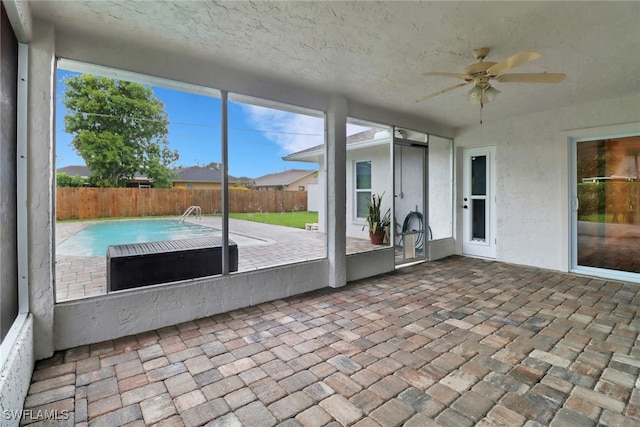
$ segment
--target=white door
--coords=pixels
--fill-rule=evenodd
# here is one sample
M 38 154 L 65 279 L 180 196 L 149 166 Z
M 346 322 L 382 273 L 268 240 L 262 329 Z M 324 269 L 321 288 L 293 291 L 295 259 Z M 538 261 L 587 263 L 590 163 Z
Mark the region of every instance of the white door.
M 464 149 L 463 170 L 462 217 L 463 221 L 463 254 L 491 258 L 496 258 L 496 238 L 495 231 L 496 227 L 495 166 L 495 147 L 483 147 L 479 148 Z
M 396 252 L 395 263 L 397 267 L 426 260 L 428 254 L 429 234 L 424 231 L 428 229 L 425 201 L 425 192 L 426 184 L 425 180 L 427 164 L 427 144 L 421 145 L 396 142 L 394 146 L 395 178 L 394 211 L 396 227 Z

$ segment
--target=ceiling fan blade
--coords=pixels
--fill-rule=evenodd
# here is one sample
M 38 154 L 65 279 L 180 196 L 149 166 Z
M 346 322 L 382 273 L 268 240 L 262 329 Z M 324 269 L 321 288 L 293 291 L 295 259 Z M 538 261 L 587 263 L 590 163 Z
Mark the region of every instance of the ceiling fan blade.
M 487 76 L 497 76 L 505 72 L 510 69 L 522 64 L 532 61 L 541 57 L 540 53 L 533 51 L 521 51 L 510 57 L 492 66 L 486 70 Z
M 563 81 L 567 76 L 563 73 L 540 73 L 536 74 L 524 73 L 514 74 L 504 74 L 497 77 L 496 80 L 500 82 L 513 82 L 536 83 L 557 83 Z
M 461 83 L 447 88 L 440 91 L 423 97 L 417 100 L 416 102 L 420 102 L 442 94 L 460 87 L 464 86 L 468 84 L 466 81 L 465 83 Z
M 460 73 L 440 72 L 430 72 L 422 74 L 425 76 L 431 76 L 450 77 L 459 78 L 465 80 L 470 80 L 469 76 Z

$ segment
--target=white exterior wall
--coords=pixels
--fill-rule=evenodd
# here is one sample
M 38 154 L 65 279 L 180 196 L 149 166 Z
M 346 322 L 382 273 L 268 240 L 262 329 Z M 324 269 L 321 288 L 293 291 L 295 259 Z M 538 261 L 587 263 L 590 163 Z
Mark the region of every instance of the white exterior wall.
M 461 194 L 462 177 L 461 162 L 461 150 L 465 147 L 496 146 L 497 204 L 497 260 L 513 263 L 564 271 L 569 269 L 570 230 L 569 211 L 570 153 L 567 131 L 640 121 L 640 95 L 632 95 L 622 98 L 603 100 L 553 111 L 505 119 L 498 122 L 486 121 L 481 125 L 457 129 L 455 136 L 455 144 L 458 148 L 456 166 L 457 194 Z M 461 200 L 457 200 L 457 234 L 461 237 Z M 459 239 L 457 251 L 461 253 L 461 243 Z
M 420 212 L 423 216 L 423 228 L 427 226 L 427 213 L 425 212 L 424 199 L 426 192 L 426 187 L 427 183 L 424 174 L 424 156 L 426 152 L 425 147 L 417 147 L 400 145 L 396 145 L 394 149 L 395 155 L 395 188 L 394 192 L 397 197 L 394 197 L 395 207 L 394 215 L 395 221 L 398 225 L 395 231 L 402 232 L 405 219 L 409 213 L 415 211 Z M 418 228 L 418 224 L 414 218 L 409 224 L 409 230 L 414 230 Z M 428 233 L 423 236 L 423 242 L 425 249 L 428 238 Z M 396 242 L 400 242 L 400 236 L 396 234 Z
M 307 185 L 307 211 L 312 212 L 318 212 L 323 205 L 321 195 L 320 187 L 319 183 L 315 182 L 316 183 L 311 183 Z
M 453 146 L 452 141 L 430 136 L 429 147 L 429 163 L 428 168 L 429 178 L 428 201 L 429 218 L 428 220 L 432 235 L 433 240 L 448 238 L 453 237 L 453 213 L 452 209 L 453 195 L 453 173 L 452 154 Z
M 392 176 L 390 160 L 390 144 L 386 144 L 355 150 L 350 150 L 347 152 L 346 173 L 346 183 L 347 197 L 346 204 L 347 208 L 346 217 L 347 228 L 346 235 L 350 237 L 369 239 L 368 228 L 364 219 L 360 219 L 356 218 L 355 205 L 356 205 L 355 182 L 355 163 L 359 161 L 371 161 L 372 173 L 372 194 L 384 194 L 382 202 L 381 213 L 383 214 L 391 207 L 393 200 Z
M 318 175 L 318 184 L 316 189 L 318 198 L 318 230 L 323 233 L 326 232 L 326 221 L 327 219 L 325 207 L 326 205 L 326 185 L 327 181 L 326 164 L 323 157 L 323 162 L 317 165 L 319 166 Z
M 347 150 L 346 173 L 346 236 L 351 237 L 369 239 L 368 228 L 362 229 L 366 223 L 364 220 L 355 218 L 355 189 L 354 185 L 355 173 L 355 161 L 372 161 L 372 194 L 380 194 L 384 192 L 382 213 L 392 206 L 392 189 L 389 144 L 356 150 Z M 326 167 L 322 162 L 319 166 L 318 178 L 317 193 L 319 203 L 325 200 Z M 319 231 L 324 232 L 326 226 L 324 209 L 318 205 L 319 213 Z

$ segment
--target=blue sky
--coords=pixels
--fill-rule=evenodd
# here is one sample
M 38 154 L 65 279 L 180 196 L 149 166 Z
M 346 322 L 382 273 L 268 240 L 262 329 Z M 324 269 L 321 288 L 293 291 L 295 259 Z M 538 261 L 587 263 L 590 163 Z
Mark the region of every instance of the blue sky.
M 323 143 L 324 121 L 320 118 L 229 101 L 229 174 L 236 177 L 244 176 L 254 178 L 267 174 L 292 169 L 318 169 L 316 164 L 283 161 L 282 156 Z M 178 150 L 180 157 L 175 166 L 204 165 L 214 161 L 221 162 L 220 99 L 156 87 L 152 87 L 155 96 L 163 102 L 170 121 L 168 138 L 171 148 Z M 69 75 L 78 74 L 60 70 L 58 74 L 56 111 L 56 168 L 72 165 L 84 165 L 83 159 L 77 155 L 71 144 L 72 135 L 65 133 L 63 119 L 66 111 L 61 101 L 64 90 L 62 78 Z

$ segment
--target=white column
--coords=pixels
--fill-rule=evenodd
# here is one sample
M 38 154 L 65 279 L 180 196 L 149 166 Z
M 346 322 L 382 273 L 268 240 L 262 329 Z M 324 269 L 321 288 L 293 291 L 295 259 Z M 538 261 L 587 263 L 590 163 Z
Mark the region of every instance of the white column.
M 27 164 L 29 179 L 27 184 L 28 238 L 28 266 L 29 306 L 34 318 L 34 355 L 36 360 L 50 357 L 54 350 L 53 324 L 54 320 L 54 279 L 53 275 L 54 255 L 53 245 L 54 239 L 53 231 L 55 211 L 54 207 L 55 187 L 55 165 L 53 160 L 54 144 L 53 129 L 55 57 L 55 34 L 54 27 L 40 22 L 33 30 L 33 39 L 29 45 L 28 87 Z
M 334 288 L 344 286 L 346 282 L 346 146 L 347 98 L 335 95 L 330 98 L 330 104 L 327 114 L 327 163 L 327 203 L 326 222 L 329 268 L 329 285 Z

